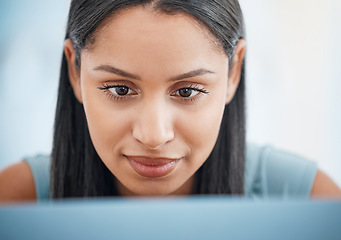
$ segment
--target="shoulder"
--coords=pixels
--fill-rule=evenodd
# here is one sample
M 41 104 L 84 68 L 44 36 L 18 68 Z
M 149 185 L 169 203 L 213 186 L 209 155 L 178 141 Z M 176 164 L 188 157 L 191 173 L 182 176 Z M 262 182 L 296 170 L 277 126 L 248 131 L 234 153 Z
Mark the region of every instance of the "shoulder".
M 26 157 L 25 156 L 24 160 L 16 164 L 10 166 L 1 171 L 0 172 L 0 202 L 28 201 L 41 200 L 45 200 L 49 199 L 49 190 L 50 174 L 49 170 L 50 164 L 50 155 L 45 155 L 40 154 L 32 156 Z
M 38 201 L 42 200 L 46 200 L 49 199 L 49 195 L 50 175 L 50 164 L 51 160 L 49 155 L 41 154 L 37 154 L 39 155 L 30 156 L 25 158 L 25 160 L 28 164 L 30 168 L 33 175 L 36 191 L 36 196 Z
M 265 197 L 274 196 L 280 197 L 333 198 L 341 198 L 341 190 L 333 180 L 325 173 L 318 169 L 316 162 L 310 160 L 300 156 L 268 146 L 261 147 L 253 144 L 247 144 L 245 175 L 245 194 L 251 196 Z
M 261 147 L 253 144 L 247 144 L 245 174 L 245 193 L 250 196 L 267 197 L 304 197 L 309 198 L 317 172 L 317 166 L 316 162 L 310 160 L 300 156 L 268 146 Z
M 34 179 L 32 172 L 27 162 L 23 161 L 12 165 L 4 169 L 0 173 L 0 201 L 3 202 L 28 201 L 36 200 L 36 193 Z
M 327 174 L 320 170 L 318 170 L 318 171 L 315 178 L 311 193 L 311 197 L 314 198 L 336 198 L 341 199 L 341 190 L 337 185 Z

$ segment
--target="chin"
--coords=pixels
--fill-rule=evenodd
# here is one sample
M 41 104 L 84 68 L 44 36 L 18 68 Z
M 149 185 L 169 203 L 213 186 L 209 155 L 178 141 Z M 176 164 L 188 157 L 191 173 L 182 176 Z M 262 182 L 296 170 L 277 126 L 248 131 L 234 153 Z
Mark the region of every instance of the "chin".
M 181 183 L 180 186 L 175 185 L 177 184 L 171 185 L 170 183 L 163 181 L 160 179 L 157 180 L 153 179 L 155 180 L 145 182 L 141 182 L 137 184 L 133 184 L 133 188 L 130 188 L 129 184 L 123 187 L 122 184 L 119 189 L 123 197 L 124 196 L 134 196 L 147 197 L 151 196 L 152 197 L 156 197 L 178 195 L 184 195 L 179 191 L 181 188 Z
M 134 191 L 131 191 L 133 196 L 139 196 L 143 197 L 143 196 L 147 197 L 151 196 L 152 197 L 157 197 L 168 196 L 173 195 L 176 190 L 170 189 L 165 189 L 164 187 L 154 188 L 148 188 L 142 187 L 144 188 L 140 188 Z

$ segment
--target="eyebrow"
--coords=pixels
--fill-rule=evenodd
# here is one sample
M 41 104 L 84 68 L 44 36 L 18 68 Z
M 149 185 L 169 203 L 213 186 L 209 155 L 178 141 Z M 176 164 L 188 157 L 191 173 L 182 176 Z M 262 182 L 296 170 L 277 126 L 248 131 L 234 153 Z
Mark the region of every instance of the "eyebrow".
M 122 76 L 122 77 L 126 77 L 138 80 L 141 80 L 141 77 L 137 75 L 131 73 L 125 72 L 127 71 L 122 70 L 110 65 L 102 65 L 95 67 L 94 70 L 99 71 L 103 71 L 111 73 Z M 202 68 L 195 70 L 170 78 L 168 81 L 175 81 L 193 77 L 200 76 L 207 74 L 216 74 L 213 71 Z
M 122 70 L 109 65 L 102 65 L 95 67 L 94 70 L 99 71 L 103 71 L 111 73 L 125 77 L 126 77 L 139 80 L 142 79 L 139 76 L 132 74 Z

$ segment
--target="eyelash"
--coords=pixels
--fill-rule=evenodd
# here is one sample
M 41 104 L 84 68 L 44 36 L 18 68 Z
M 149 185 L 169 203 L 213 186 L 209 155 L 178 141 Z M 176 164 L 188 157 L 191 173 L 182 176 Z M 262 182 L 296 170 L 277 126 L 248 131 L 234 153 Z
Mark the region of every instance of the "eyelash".
M 180 96 L 181 98 L 181 100 L 186 101 L 195 101 L 199 98 L 201 94 L 209 94 L 209 92 L 205 89 L 196 85 L 191 85 L 188 87 L 181 88 L 170 94 L 173 96 Z M 103 87 L 99 87 L 97 88 L 103 91 L 111 98 L 118 101 L 120 100 L 124 100 L 125 99 L 133 96 L 137 94 L 127 95 L 121 95 L 121 96 L 113 94 L 109 89 L 122 87 L 128 89 L 128 91 L 132 90 L 131 88 L 125 85 L 115 85 L 103 84 Z M 181 97 L 179 93 L 180 89 L 181 90 L 185 89 L 197 92 L 199 93 L 194 96 L 190 97 Z M 174 94 L 177 93 L 179 94 Z
M 183 97 L 178 94 L 174 95 L 173 93 L 172 96 L 180 96 L 183 101 L 195 101 L 200 98 L 200 95 L 203 94 L 209 94 L 209 92 L 203 88 L 196 85 L 190 85 L 189 87 L 181 88 L 175 91 L 177 93 L 179 93 L 179 91 L 185 89 L 197 92 L 198 93 L 194 96 L 192 97 Z
M 118 101 L 133 96 L 134 95 L 116 95 L 111 92 L 110 89 L 114 88 L 125 87 L 123 88 L 128 88 L 128 91 L 132 89 L 131 88 L 125 85 L 115 85 L 103 84 L 103 87 L 99 87 L 97 88 L 103 91 L 111 98 Z

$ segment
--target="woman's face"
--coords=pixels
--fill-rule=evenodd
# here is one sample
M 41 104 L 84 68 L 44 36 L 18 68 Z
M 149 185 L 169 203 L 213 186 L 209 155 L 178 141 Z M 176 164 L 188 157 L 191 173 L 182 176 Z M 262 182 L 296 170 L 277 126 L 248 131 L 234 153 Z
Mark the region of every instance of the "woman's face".
M 215 42 L 214 37 L 192 18 L 184 14 L 170 15 L 158 13 L 148 8 L 137 7 L 122 11 L 106 21 L 96 32 L 94 43 L 81 52 L 81 66 L 78 73 L 73 75 L 71 70 L 70 79 L 77 97 L 83 104 L 93 145 L 101 159 L 118 180 L 118 188 L 122 195 L 157 195 L 188 194 L 191 190 L 194 174 L 207 159 L 216 142 L 225 105 L 228 100 L 228 58 Z M 66 43 L 66 52 L 69 62 L 69 69 L 74 67 L 73 48 Z M 230 88 L 236 88 L 232 83 Z

